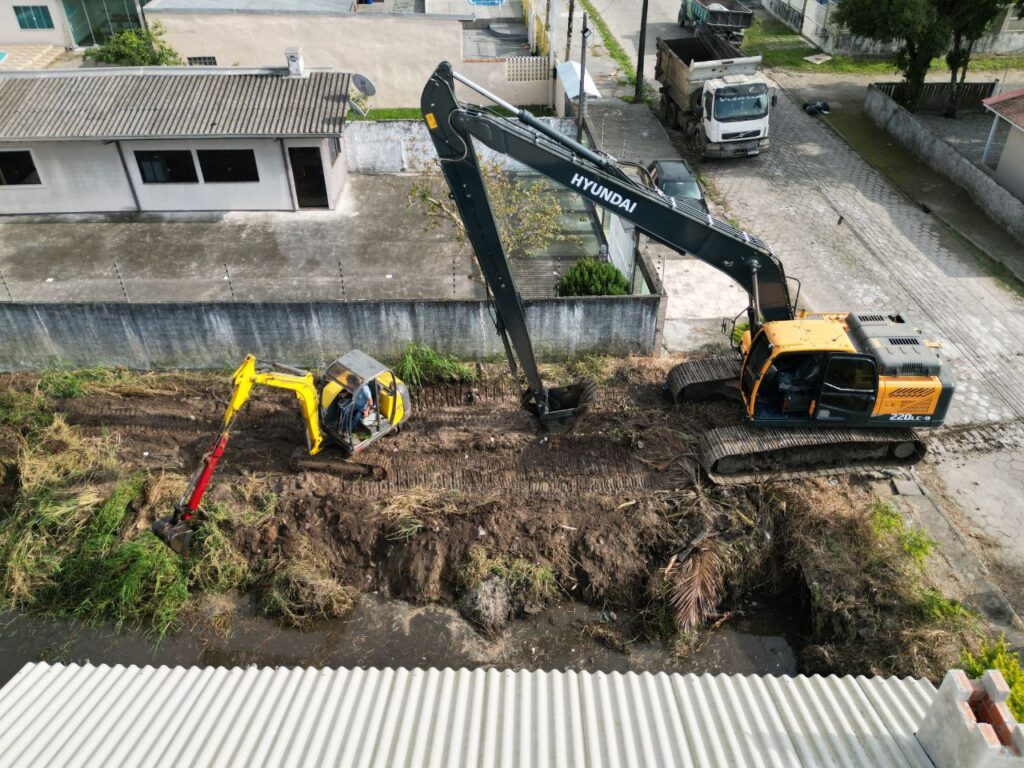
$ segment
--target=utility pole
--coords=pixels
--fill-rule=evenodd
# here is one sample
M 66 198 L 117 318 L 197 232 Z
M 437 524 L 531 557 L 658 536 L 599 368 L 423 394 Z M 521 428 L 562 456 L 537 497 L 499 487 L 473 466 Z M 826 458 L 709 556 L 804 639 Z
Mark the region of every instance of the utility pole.
M 586 89 L 586 72 L 587 44 L 591 31 L 588 27 L 588 16 L 584 12 L 582 18 L 581 43 L 581 57 L 578 100 L 578 120 L 576 141 L 581 143 L 584 130 L 584 122 L 585 118 L 587 94 Z
M 642 103 L 643 99 L 644 83 L 644 67 L 645 47 L 647 24 L 649 0 L 643 0 L 641 23 L 639 35 L 638 54 L 636 84 L 634 98 L 634 103 Z
M 572 31 L 575 8 L 575 0 L 569 0 L 568 18 L 567 35 L 566 52 L 564 57 L 566 61 L 570 61 Z

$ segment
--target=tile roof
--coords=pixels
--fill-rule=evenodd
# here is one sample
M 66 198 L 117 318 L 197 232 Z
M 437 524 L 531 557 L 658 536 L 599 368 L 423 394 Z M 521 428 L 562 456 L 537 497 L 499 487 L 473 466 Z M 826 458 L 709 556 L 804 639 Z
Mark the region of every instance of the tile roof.
M 476 670 L 107 667 L 28 663 L 0 692 L 0 765 L 135 766 L 155 765 L 409 767 L 573 768 L 637 766 L 800 768 L 806 766 L 929 768 L 933 765 L 914 735 L 937 691 L 927 680 L 854 677 L 797 677 Z
M 181 67 L 145 67 L 60 71 L 0 73 L 0 141 L 23 140 L 242 137 L 291 137 L 341 135 L 351 75 L 343 72 L 312 70 L 304 77 L 287 77 L 287 70 L 205 69 Z
M 1024 88 L 1006 92 L 986 99 L 982 102 L 990 110 L 998 114 L 1005 119 L 1024 131 Z

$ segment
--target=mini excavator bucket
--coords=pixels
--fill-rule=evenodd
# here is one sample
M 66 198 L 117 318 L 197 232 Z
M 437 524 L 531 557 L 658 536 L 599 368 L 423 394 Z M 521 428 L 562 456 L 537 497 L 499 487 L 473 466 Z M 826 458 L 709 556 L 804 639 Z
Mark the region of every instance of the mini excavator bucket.
M 546 390 L 548 407 L 546 411 L 539 414 L 539 419 L 543 428 L 547 431 L 553 433 L 565 433 L 571 431 L 575 426 L 578 419 L 589 407 L 596 397 L 596 384 L 590 380 L 563 387 L 553 387 Z
M 174 514 L 156 520 L 152 526 L 153 533 L 173 551 L 187 560 L 189 553 L 194 533 L 193 524 L 191 520 L 183 518 L 182 514 L 176 509 Z

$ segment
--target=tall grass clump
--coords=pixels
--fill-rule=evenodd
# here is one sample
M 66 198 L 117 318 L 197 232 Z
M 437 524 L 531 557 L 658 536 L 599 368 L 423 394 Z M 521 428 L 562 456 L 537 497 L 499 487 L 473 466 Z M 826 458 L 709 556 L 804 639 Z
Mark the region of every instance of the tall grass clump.
M 960 660 L 961 665 L 970 678 L 981 678 L 987 670 L 994 669 L 1000 671 L 1010 688 L 1011 692 L 1008 704 L 1017 721 L 1024 722 L 1024 670 L 1022 666 L 1020 654 L 1012 651 L 1007 647 L 1006 639 L 1004 635 L 992 643 L 982 642 L 977 653 L 972 653 L 968 650 L 963 651 Z
M 451 355 L 443 355 L 422 344 L 410 342 L 405 348 L 395 370 L 398 377 L 410 385 L 417 386 L 428 384 L 467 382 L 476 380 L 476 373 L 473 368 Z

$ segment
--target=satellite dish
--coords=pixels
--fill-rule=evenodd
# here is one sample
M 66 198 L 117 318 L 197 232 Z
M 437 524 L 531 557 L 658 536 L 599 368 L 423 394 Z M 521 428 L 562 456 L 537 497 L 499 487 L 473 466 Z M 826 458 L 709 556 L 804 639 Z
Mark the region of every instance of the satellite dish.
M 358 73 L 352 74 L 352 83 L 356 89 L 366 96 L 371 97 L 375 95 L 376 91 L 375 87 L 371 81 L 365 76 Z

